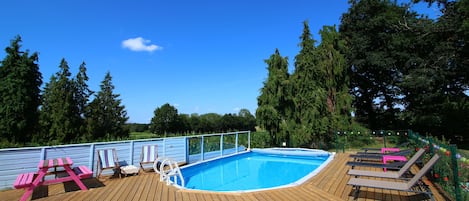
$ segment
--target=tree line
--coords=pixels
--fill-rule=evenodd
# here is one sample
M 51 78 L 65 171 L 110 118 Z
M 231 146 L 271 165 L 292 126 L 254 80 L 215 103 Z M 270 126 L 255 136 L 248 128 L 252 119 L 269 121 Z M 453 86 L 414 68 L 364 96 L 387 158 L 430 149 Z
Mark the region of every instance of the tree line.
M 331 142 L 334 130 L 358 130 L 363 126 L 369 129 L 410 129 L 423 133 L 450 138 L 455 135 L 469 137 L 466 133 L 469 128 L 468 76 L 469 70 L 469 50 L 466 42 L 469 35 L 469 0 L 450 1 L 446 0 L 413 0 L 412 2 L 399 4 L 395 1 L 385 0 L 351 0 L 349 10 L 342 15 L 340 24 L 337 32 L 335 26 L 325 26 L 320 30 L 321 42 L 317 45 L 310 32 L 307 21 L 304 25 L 303 33 L 300 37 L 300 51 L 295 58 L 293 74 L 288 72 L 288 58 L 281 56 L 278 49 L 266 62 L 269 73 L 259 96 L 256 116 L 259 125 L 269 131 L 271 144 L 277 146 L 282 142 L 287 142 L 289 146 L 313 146 L 318 142 Z M 437 19 L 431 19 L 410 9 L 413 3 L 425 2 L 440 8 L 441 14 Z
M 39 70 L 37 52 L 21 51 L 21 37 L 17 36 L 6 49 L 6 57 L 0 64 L 0 146 L 48 145 L 111 139 L 125 138 L 129 136 L 129 131 L 125 124 L 128 119 L 125 107 L 121 104 L 120 95 L 113 92 L 114 88 L 110 72 L 106 73 L 100 87 L 100 91 L 94 93 L 87 84 L 88 78 L 86 72 L 86 65 L 84 61 L 79 67 L 79 71 L 76 76 L 72 77 L 68 63 L 65 59 L 61 60 L 58 73 L 54 73 L 41 91 L 42 75 Z
M 173 134 L 190 134 L 211 133 L 215 132 L 219 133 L 223 132 L 240 131 L 246 131 L 248 130 L 255 131 L 256 123 L 255 117 L 246 109 L 242 109 L 236 114 L 231 114 L 229 113 L 222 115 L 214 113 L 209 113 L 200 115 L 196 113 L 190 114 L 179 114 L 176 108 L 168 103 L 167 103 L 155 109 L 153 118 L 152 118 L 148 128 L 148 131 L 158 135 Z

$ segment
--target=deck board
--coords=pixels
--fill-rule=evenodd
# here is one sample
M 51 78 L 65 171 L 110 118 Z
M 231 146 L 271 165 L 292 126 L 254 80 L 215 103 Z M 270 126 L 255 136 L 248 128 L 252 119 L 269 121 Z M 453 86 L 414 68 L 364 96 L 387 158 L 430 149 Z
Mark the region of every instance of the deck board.
M 346 172 L 351 168 L 345 165 L 347 161 L 351 160 L 347 154 L 337 154 L 334 160 L 328 165 L 317 175 L 298 186 L 278 189 L 255 192 L 237 193 L 219 193 L 179 189 L 159 181 L 159 176 L 152 172 L 144 172 L 139 175 L 125 177 L 121 179 L 117 177 L 100 179 L 93 178 L 83 180 L 86 186 L 90 188 L 88 191 L 82 191 L 74 184 L 56 184 L 42 187 L 36 190 L 33 195 L 33 200 L 41 201 L 86 200 L 136 200 L 187 201 L 217 201 L 230 200 L 241 201 L 310 200 L 353 200 L 352 194 L 354 189 L 346 184 L 350 178 Z M 421 197 L 415 197 L 413 193 L 367 188 L 362 188 L 357 201 L 374 201 L 378 200 L 391 201 L 408 201 L 421 200 Z M 6 190 L 0 192 L 0 196 L 2 200 L 8 201 L 18 200 L 25 191 L 21 189 L 19 190 Z M 434 195 L 436 200 L 444 200 L 434 187 L 430 186 Z M 417 167 L 413 167 L 412 172 L 418 171 Z M 362 169 L 373 170 L 369 168 L 360 168 Z

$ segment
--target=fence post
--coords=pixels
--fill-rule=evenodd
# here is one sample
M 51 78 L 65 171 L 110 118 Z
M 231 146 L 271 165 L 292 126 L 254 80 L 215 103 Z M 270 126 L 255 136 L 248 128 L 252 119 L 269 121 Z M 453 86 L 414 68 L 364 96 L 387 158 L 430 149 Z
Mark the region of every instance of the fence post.
M 428 137 L 427 139 L 429 143 L 428 146 L 430 147 L 428 148 L 430 153 L 431 153 L 431 156 L 433 156 L 435 152 L 434 153 L 433 138 L 432 137 Z
M 450 146 L 451 158 L 451 163 L 453 174 L 453 179 L 455 191 L 455 197 L 457 201 L 461 201 L 461 191 L 459 179 L 459 171 L 458 167 L 456 153 L 457 155 L 457 148 L 455 144 L 451 144 Z
M 336 142 L 336 153 L 338 153 L 338 148 L 339 144 L 338 146 L 339 142 L 338 135 L 339 131 L 337 131 L 335 132 Z
M 386 148 L 386 135 L 383 131 L 382 129 L 380 132 L 380 133 L 383 137 L 383 142 L 384 146 L 383 144 L 384 148 Z
M 346 146 L 348 142 L 347 139 L 348 141 L 347 136 L 347 131 L 345 131 L 341 133 L 344 134 L 344 143 L 342 145 L 342 153 L 345 153 L 345 146 Z

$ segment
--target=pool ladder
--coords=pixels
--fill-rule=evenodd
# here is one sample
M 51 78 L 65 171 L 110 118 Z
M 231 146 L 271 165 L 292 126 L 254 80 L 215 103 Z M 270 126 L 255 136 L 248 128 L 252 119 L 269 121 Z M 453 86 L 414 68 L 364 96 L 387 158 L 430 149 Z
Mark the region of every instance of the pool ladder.
M 169 185 L 173 183 L 176 184 L 178 183 L 178 177 L 181 181 L 181 187 L 185 187 L 185 182 L 180 169 L 177 162 L 175 160 L 168 158 L 164 158 L 166 159 L 163 159 L 160 165 L 159 171 L 160 175 L 160 181 L 165 181 L 167 185 Z M 173 178 L 173 180 L 170 179 Z

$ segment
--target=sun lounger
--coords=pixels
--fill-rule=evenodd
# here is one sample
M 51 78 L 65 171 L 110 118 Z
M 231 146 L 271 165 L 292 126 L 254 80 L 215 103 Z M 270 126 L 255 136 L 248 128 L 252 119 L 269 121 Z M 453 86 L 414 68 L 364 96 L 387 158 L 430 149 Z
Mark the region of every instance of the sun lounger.
M 364 152 L 358 152 L 355 154 L 384 154 L 386 152 L 399 152 L 400 150 L 400 148 L 394 147 L 385 147 L 381 148 L 376 148 L 372 150 L 367 149 L 366 148 Z
M 353 170 L 356 166 L 365 167 L 370 167 L 384 169 L 384 168 L 394 170 L 398 170 L 402 168 L 406 163 L 407 162 L 401 161 L 400 161 L 392 163 L 384 164 L 380 162 L 368 162 L 354 161 L 350 161 L 345 164 L 353 167 L 352 168 Z
M 403 167 L 398 170 L 400 171 L 386 172 L 372 171 L 360 170 L 352 169 L 348 171 L 348 174 L 356 177 L 361 176 L 377 177 L 384 178 L 392 178 L 397 179 L 402 178 L 405 173 L 409 171 L 412 166 L 413 165 L 424 155 L 425 151 L 424 149 L 421 149 L 413 155 L 413 157 L 408 160 Z
M 354 195 L 355 200 L 358 196 L 361 187 L 375 188 L 391 190 L 404 191 L 410 192 L 421 193 L 426 195 L 433 200 L 434 200 L 432 192 L 428 188 L 421 180 L 421 179 L 434 165 L 438 160 L 440 158 L 438 154 L 435 154 L 424 166 L 422 169 L 409 180 L 404 182 L 400 181 L 390 181 L 371 179 L 356 178 L 354 177 L 350 178 L 347 184 L 352 185 L 355 190 Z
M 405 156 L 410 154 L 411 152 L 412 154 L 412 150 L 408 149 L 406 150 L 401 150 L 403 151 L 389 153 L 383 154 L 351 154 L 350 157 L 355 158 L 353 159 L 357 161 L 360 160 L 382 160 L 383 155 L 398 155 Z
M 357 154 L 362 154 L 379 153 L 377 154 L 381 153 L 381 149 L 383 148 L 362 148 L 363 152 L 357 152 Z M 394 147 L 395 148 L 403 148 L 408 146 L 409 142 L 405 142 L 403 143 L 402 143 Z

